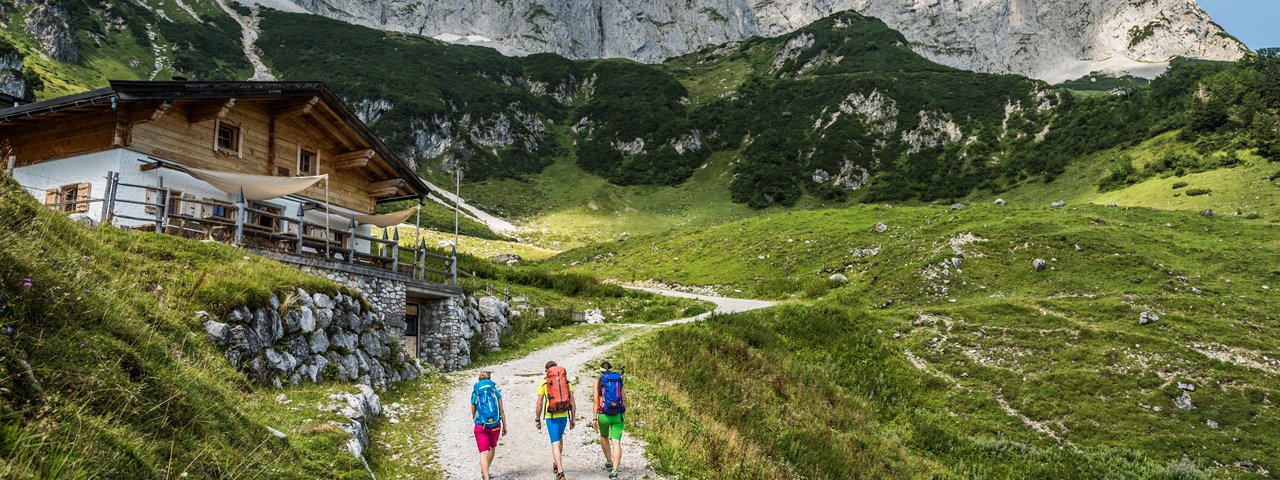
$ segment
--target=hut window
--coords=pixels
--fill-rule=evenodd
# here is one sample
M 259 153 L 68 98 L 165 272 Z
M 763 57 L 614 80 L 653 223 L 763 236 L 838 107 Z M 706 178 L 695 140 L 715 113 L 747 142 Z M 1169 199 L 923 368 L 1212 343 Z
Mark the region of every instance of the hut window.
M 239 154 L 240 151 L 241 137 L 241 131 L 239 127 L 219 121 L 216 128 L 216 140 L 215 145 L 217 149 Z
M 315 175 L 316 171 L 318 156 L 315 151 L 300 149 L 298 156 L 298 163 L 297 167 L 298 175 L 301 176 Z
M 53 210 L 68 213 L 80 213 L 87 212 L 89 205 L 86 201 L 90 198 L 91 183 L 79 183 L 77 184 L 71 184 L 49 189 L 46 192 L 45 204 Z

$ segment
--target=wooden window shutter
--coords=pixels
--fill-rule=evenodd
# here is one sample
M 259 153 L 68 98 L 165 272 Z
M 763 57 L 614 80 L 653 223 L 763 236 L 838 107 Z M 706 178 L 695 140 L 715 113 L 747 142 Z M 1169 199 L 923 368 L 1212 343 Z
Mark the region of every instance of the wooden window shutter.
M 60 194 L 60 190 L 57 188 L 53 188 L 46 190 L 45 200 L 44 204 L 54 210 L 60 210 L 58 198 Z
M 79 202 L 86 202 L 84 203 L 77 203 L 75 206 L 75 212 L 80 213 L 89 212 L 89 203 L 87 203 L 90 197 L 91 183 L 79 183 L 77 186 L 77 193 L 76 200 Z

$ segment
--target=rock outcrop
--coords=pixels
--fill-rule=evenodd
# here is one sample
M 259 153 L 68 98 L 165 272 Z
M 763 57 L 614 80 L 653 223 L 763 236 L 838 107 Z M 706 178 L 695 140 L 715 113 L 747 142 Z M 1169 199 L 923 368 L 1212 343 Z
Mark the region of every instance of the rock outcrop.
M 310 0 L 256 0 L 265 3 L 295 5 L 313 13 L 375 28 L 421 34 L 450 42 L 490 46 L 509 54 L 552 52 L 573 58 L 601 58 L 622 57 L 652 63 L 713 45 L 759 36 L 782 36 L 838 11 L 851 10 L 879 18 L 908 37 L 914 50 L 939 63 L 971 70 L 999 73 L 1018 73 L 1055 82 L 1081 77 L 1093 71 L 1127 71 L 1147 77 L 1160 73 L 1170 59 L 1180 56 L 1228 61 L 1241 57 L 1245 48 L 1219 28 L 1199 6 L 1186 0 L 1082 0 L 1065 9 L 1061 2 L 1044 0 L 804 0 L 787 2 L 744 0 L 633 0 L 580 2 L 520 0 L 448 0 L 408 3 L 391 0 L 337 0 L 325 2 Z
M 51 58 L 58 61 L 68 63 L 74 63 L 79 61 L 79 48 L 70 14 L 64 5 L 47 0 L 37 2 L 25 18 L 24 25 L 26 32 L 36 39 L 41 50 Z
M 15 50 L 7 51 L 3 47 L 7 46 L 0 43 L 0 93 L 19 98 L 27 99 L 31 98 L 31 92 L 24 72 L 25 64 L 23 56 Z M 7 108 L 13 105 L 0 105 L 0 108 Z
M 403 322 L 398 326 L 388 324 L 379 313 L 365 307 L 360 299 L 340 294 L 334 297 L 319 293 L 311 294 L 300 289 L 295 294 L 287 296 L 283 302 L 276 296 L 272 297 L 268 306 L 235 308 L 222 319 L 217 319 L 204 312 L 198 314 L 211 341 L 223 350 L 228 361 L 254 382 L 279 388 L 284 384 L 317 383 L 328 381 L 355 382 L 381 391 L 394 382 L 416 378 L 420 372 L 412 358 L 403 351 Z

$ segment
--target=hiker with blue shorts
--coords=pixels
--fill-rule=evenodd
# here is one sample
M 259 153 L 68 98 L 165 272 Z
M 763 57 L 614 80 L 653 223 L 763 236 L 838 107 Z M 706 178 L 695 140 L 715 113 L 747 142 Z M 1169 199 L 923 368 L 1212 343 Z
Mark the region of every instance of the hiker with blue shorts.
M 535 424 L 538 429 L 542 429 L 542 422 L 545 417 L 552 450 L 553 462 L 552 473 L 556 475 L 556 480 L 565 480 L 565 476 L 562 458 L 562 442 L 566 427 L 572 430 L 575 426 L 576 407 L 566 370 L 550 360 L 545 366 L 546 375 L 539 388 L 535 409 L 536 415 Z

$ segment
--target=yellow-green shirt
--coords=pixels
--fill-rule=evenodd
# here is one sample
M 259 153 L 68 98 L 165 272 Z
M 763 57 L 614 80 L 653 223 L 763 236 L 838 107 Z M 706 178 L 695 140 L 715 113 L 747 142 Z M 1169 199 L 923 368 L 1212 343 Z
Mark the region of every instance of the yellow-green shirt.
M 570 412 L 565 412 L 553 413 L 545 410 L 549 408 L 549 397 L 545 378 L 540 384 L 538 393 L 543 399 L 544 408 L 545 418 L 564 418 L 568 417 Z M 568 383 L 567 387 L 570 393 L 572 393 L 572 385 Z

